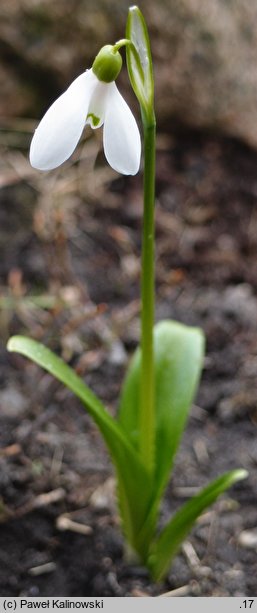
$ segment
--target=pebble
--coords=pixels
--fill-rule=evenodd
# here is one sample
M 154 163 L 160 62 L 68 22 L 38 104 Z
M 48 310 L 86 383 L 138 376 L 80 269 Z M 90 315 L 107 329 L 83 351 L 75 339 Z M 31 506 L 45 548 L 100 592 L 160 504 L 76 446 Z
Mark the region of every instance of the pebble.
M 17 389 L 13 386 L 4 389 L 0 394 L 1 415 L 7 417 L 13 418 L 20 417 L 24 412 L 28 406 L 28 402 L 25 396 Z
M 257 527 L 256 529 L 250 530 L 246 530 L 241 532 L 238 538 L 238 542 L 242 547 L 250 549 L 257 549 Z
M 127 362 L 127 355 L 123 344 L 118 340 L 116 340 L 111 346 L 109 354 L 109 361 L 112 365 L 119 366 L 124 366 Z

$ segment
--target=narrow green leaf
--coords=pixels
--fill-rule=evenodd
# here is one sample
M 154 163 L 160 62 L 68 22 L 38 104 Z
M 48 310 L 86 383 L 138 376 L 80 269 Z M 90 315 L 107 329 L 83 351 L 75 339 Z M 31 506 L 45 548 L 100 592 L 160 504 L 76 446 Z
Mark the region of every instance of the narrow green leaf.
M 50 373 L 56 378 L 67 386 L 85 405 L 99 427 L 106 432 L 115 433 L 120 438 L 122 435 L 113 419 L 107 411 L 101 402 L 74 371 L 60 358 L 45 346 L 32 339 L 21 336 L 14 336 L 8 341 L 7 348 L 10 351 L 19 353 L 32 360 Z
M 147 563 L 152 575 L 154 579 L 158 581 L 162 579 L 168 571 L 170 563 L 175 554 L 196 520 L 203 511 L 212 504 L 213 504 L 219 495 L 236 482 L 247 477 L 248 472 L 242 469 L 238 469 L 224 474 L 212 482 L 198 494 L 184 504 L 162 531 L 151 547 L 151 552 Z
M 134 47 L 128 45 L 126 48 L 127 66 L 131 84 L 138 99 L 141 105 L 147 114 L 152 111 L 154 93 L 153 74 L 153 70 L 149 38 L 146 24 L 142 14 L 137 6 L 133 6 L 129 8 L 126 30 L 126 37 L 133 43 Z
M 123 517 L 124 529 L 130 542 L 135 546 L 135 536 L 143 526 L 149 507 L 152 488 L 152 482 L 139 457 L 131 445 L 123 429 L 107 411 L 101 402 L 70 367 L 51 351 L 43 345 L 31 339 L 20 336 L 14 336 L 8 341 L 8 351 L 17 352 L 32 360 L 51 374 L 73 392 L 83 403 L 99 428 L 104 438 L 113 460 L 116 466 L 119 484 L 120 500 L 120 505 Z

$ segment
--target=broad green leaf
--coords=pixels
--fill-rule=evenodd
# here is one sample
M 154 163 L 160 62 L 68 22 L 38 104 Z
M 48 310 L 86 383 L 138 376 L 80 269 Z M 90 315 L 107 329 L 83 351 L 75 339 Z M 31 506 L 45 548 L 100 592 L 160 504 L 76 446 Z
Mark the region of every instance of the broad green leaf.
M 20 336 L 15 336 L 10 339 L 7 347 L 9 351 L 17 352 L 32 360 L 51 374 L 73 392 L 83 403 L 101 431 L 116 467 L 118 477 L 120 498 L 120 505 L 123 518 L 124 529 L 130 542 L 135 546 L 135 536 L 143 526 L 149 507 L 152 488 L 152 482 L 139 457 L 131 445 L 122 428 L 106 410 L 101 402 L 70 367 L 51 351 L 43 345 L 31 339 Z
M 164 321 L 157 326 L 156 335 L 156 481 L 161 490 L 166 486 L 173 461 L 179 445 L 197 388 L 203 365 L 204 339 L 202 331 L 197 328 L 190 327 L 174 322 Z
M 155 382 L 156 430 L 156 437 L 155 476 L 149 513 L 141 529 L 137 535 L 137 543 L 138 549 L 146 548 L 146 544 L 150 543 L 155 530 L 159 505 L 162 494 L 169 478 L 174 458 L 177 451 L 200 376 L 203 358 L 204 339 L 201 330 L 171 321 L 162 321 L 155 326 L 154 333 Z M 138 348 L 131 362 L 123 388 L 118 419 L 134 448 L 138 451 L 139 445 L 139 418 L 140 384 L 141 352 Z
M 126 50 L 127 64 L 130 80 L 135 93 L 141 105 L 147 114 L 151 114 L 153 106 L 154 87 L 153 80 L 153 71 L 149 37 L 145 21 L 141 12 L 137 6 L 133 6 L 129 8 L 126 30 L 126 37 L 133 43 L 134 47 L 127 45 Z
M 154 335 L 155 385 L 156 431 L 156 447 L 155 490 L 156 497 L 160 496 L 167 483 L 173 462 L 185 425 L 186 421 L 197 387 L 202 367 L 204 342 L 203 335 L 200 329 L 186 326 L 172 321 L 162 321 L 155 326 Z M 122 392 L 120 409 L 118 419 L 134 447 L 138 451 L 139 429 L 140 377 L 141 361 L 141 352 L 139 348 L 135 354 L 129 368 Z
M 184 504 L 162 531 L 151 547 L 147 564 L 154 579 L 158 581 L 162 579 L 168 571 L 170 563 L 175 554 L 196 520 L 203 511 L 212 504 L 213 504 L 219 495 L 236 482 L 247 477 L 248 472 L 242 469 L 238 469 L 224 474 L 212 482 L 198 494 Z

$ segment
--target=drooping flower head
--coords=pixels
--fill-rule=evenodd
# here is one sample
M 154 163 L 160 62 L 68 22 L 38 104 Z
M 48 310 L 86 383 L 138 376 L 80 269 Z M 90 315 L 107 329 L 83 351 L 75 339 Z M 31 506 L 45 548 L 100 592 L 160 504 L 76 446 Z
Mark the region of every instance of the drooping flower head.
M 43 171 L 47 171 L 56 168 L 68 159 L 72 154 L 87 123 L 94 129 L 103 126 L 103 141 L 104 151 L 107 161 L 113 169 L 122 174 L 133 175 L 137 173 L 139 169 L 141 152 L 141 145 L 140 136 L 137 124 L 131 110 L 118 90 L 115 81 L 121 69 L 122 63 L 121 55 L 115 46 L 107 45 L 98 53 L 91 69 L 84 72 L 73 81 L 69 87 L 51 106 L 42 119 L 33 136 L 30 149 L 30 162 L 33 167 Z

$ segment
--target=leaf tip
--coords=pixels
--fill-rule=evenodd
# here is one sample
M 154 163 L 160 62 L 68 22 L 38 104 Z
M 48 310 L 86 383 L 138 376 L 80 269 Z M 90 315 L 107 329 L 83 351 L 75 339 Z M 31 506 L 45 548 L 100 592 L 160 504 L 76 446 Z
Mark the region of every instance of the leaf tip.
M 234 470 L 232 474 L 233 482 L 238 482 L 236 481 L 242 480 L 248 477 L 249 473 L 246 469 L 241 468 L 239 469 Z
M 137 12 L 141 12 L 138 6 L 137 5 L 133 5 L 129 7 L 129 13 Z
M 8 340 L 7 345 L 6 347 L 9 352 L 15 351 L 16 349 L 16 340 L 17 338 L 18 337 L 14 336 L 12 337 Z
M 9 338 L 6 346 L 7 350 L 7 351 L 11 352 L 24 353 L 28 346 L 34 343 L 34 341 L 33 340 L 21 335 L 15 335 Z

